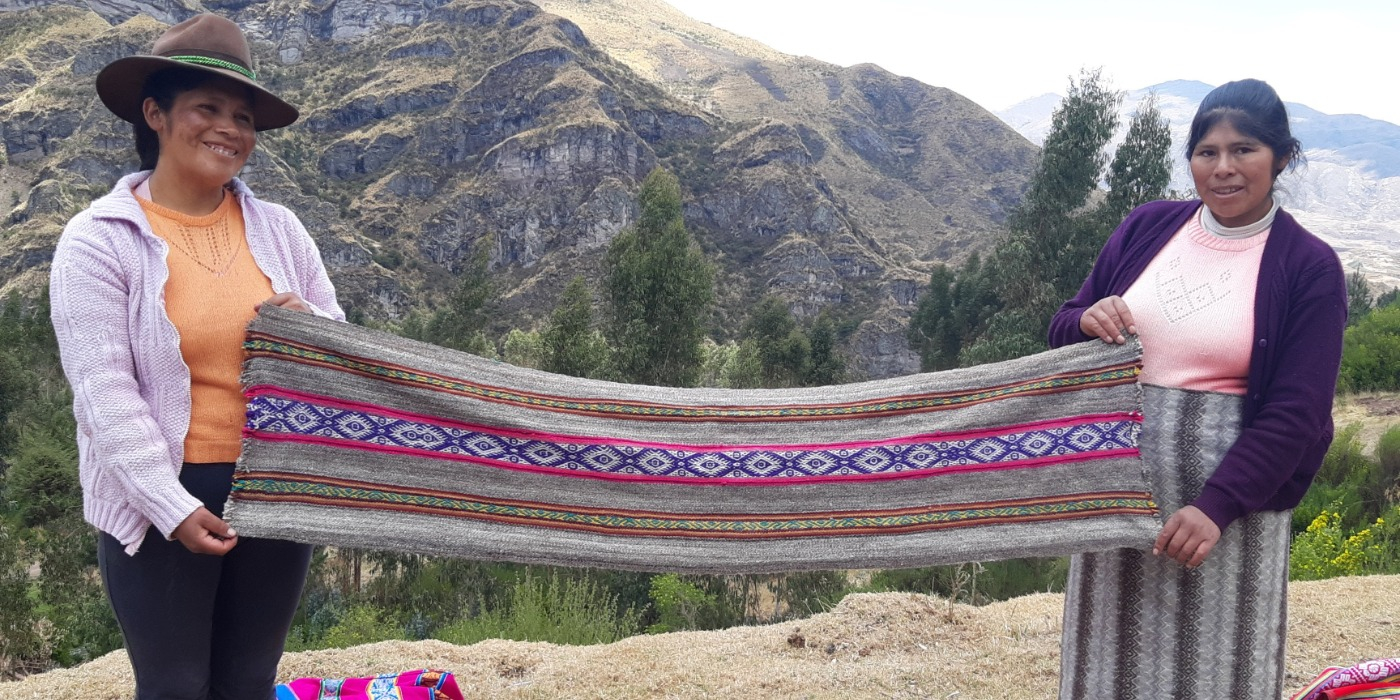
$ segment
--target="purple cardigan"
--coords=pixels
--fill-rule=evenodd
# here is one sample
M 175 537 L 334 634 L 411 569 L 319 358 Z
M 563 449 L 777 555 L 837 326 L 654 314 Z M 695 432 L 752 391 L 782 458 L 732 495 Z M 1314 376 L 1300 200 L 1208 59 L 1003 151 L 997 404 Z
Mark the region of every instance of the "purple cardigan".
M 1338 374 L 1347 309 L 1345 276 L 1337 256 L 1328 245 L 1301 227 L 1288 213 L 1279 210 L 1261 259 L 1254 309 L 1254 346 L 1250 361 L 1243 415 L 1243 431 L 1193 503 L 1224 530 L 1233 520 L 1258 510 L 1290 510 L 1300 502 L 1321 464 L 1333 436 L 1331 409 Z M 1089 340 L 1078 325 L 1085 310 L 1104 296 L 1123 295 L 1161 249 L 1202 205 L 1198 202 L 1153 202 L 1135 209 L 1109 238 L 1078 294 L 1063 305 L 1050 322 L 1049 341 L 1053 348 Z

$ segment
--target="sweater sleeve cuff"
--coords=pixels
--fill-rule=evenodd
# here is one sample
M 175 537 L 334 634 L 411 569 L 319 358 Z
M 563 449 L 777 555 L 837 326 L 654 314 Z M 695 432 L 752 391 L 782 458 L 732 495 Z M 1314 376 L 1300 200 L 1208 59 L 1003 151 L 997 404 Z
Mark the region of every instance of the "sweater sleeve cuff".
M 1084 333 L 1080 325 L 1083 314 L 1087 312 L 1088 308 L 1079 308 L 1061 312 L 1052 320 L 1049 336 L 1050 345 L 1055 348 L 1084 342 L 1097 338 Z
M 204 504 L 177 484 L 176 488 L 160 494 L 153 494 L 149 501 L 160 510 L 147 514 L 153 524 L 166 539 L 172 539 L 174 530 L 190 515 Z
M 1199 509 L 1216 524 L 1223 533 L 1230 524 L 1244 515 L 1244 508 L 1226 493 L 1207 484 L 1200 495 L 1191 504 Z

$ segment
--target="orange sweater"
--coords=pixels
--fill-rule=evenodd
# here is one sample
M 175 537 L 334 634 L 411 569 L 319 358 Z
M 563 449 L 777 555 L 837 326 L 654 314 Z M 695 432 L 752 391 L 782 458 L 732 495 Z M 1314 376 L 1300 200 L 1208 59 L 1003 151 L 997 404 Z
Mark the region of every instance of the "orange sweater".
M 244 330 L 255 314 L 254 306 L 273 295 L 271 283 L 248 252 L 243 216 L 235 197 L 228 193 L 219 207 L 209 215 L 195 218 L 137 197 L 155 233 L 171 246 L 166 260 L 170 275 L 165 286 L 165 310 L 179 333 L 181 354 L 191 373 L 191 420 L 184 445 L 186 463 L 235 462 L 241 452 L 241 430 L 245 422 L 246 403 L 239 380 L 242 362 Z

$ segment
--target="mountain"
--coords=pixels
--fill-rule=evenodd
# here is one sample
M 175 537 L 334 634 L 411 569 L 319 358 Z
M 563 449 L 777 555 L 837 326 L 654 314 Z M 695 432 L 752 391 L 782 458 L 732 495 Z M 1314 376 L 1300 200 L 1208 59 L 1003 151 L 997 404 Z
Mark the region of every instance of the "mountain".
M 504 297 L 496 330 L 534 327 L 551 309 L 568 280 L 579 273 L 596 279 L 607 243 L 635 219 L 635 194 L 644 175 L 659 164 L 677 173 L 684 185 L 686 222 L 720 269 L 715 335 L 722 339 L 738 327 L 757 298 L 776 293 L 802 318 L 829 308 L 855 328 L 845 346 L 860 374 L 885 377 L 918 369 L 902 333 L 929 266 L 986 246 L 1027 183 L 1036 148 L 986 111 L 957 94 L 864 65 L 845 68 L 784 54 L 693 21 L 654 0 L 547 2 L 544 9 L 520 0 L 67 0 L 0 0 L 0 247 L 0 293 L 43 286 L 54 242 L 64 222 L 136 166 L 128 128 L 103 110 L 91 87 L 96 71 L 116 57 L 144 51 L 167 24 L 206 10 L 226 14 L 248 30 L 264 82 L 303 110 L 300 123 L 265 135 L 243 176 L 261 197 L 290 206 L 316 238 L 345 302 L 358 318 L 391 320 L 444 299 L 475 249 L 488 250 L 493 281 Z
M 1306 163 L 1279 179 L 1280 201 L 1310 230 L 1329 242 L 1349 269 L 1359 266 L 1373 282 L 1389 287 L 1400 286 L 1400 257 L 1394 253 L 1400 246 L 1400 126 L 1358 115 L 1329 115 L 1297 103 L 1287 103 L 1292 131 L 1305 147 Z M 1190 123 L 1202 99 L 1214 86 L 1194 81 L 1177 80 L 1126 92 L 1119 111 L 1120 129 L 1114 141 L 1120 140 L 1133 113 L 1144 97 L 1155 93 L 1160 111 L 1170 121 L 1173 138 L 1173 188 L 1186 192 L 1194 188 L 1184 154 Z M 1032 142 L 1042 143 L 1061 96 L 1051 94 L 1028 99 L 997 113 L 1001 118 Z
M 870 63 L 843 68 L 807 57 L 791 56 L 685 16 L 659 0 L 541 0 L 541 7 L 574 21 L 607 53 L 676 96 L 733 121 L 766 120 L 795 126 L 814 156 L 814 169 L 842 193 L 852 217 L 881 232 L 881 240 L 909 250 L 916 260 L 945 261 L 953 251 L 978 246 L 1019 199 L 1036 152 L 982 107 L 951 91 L 892 74 Z

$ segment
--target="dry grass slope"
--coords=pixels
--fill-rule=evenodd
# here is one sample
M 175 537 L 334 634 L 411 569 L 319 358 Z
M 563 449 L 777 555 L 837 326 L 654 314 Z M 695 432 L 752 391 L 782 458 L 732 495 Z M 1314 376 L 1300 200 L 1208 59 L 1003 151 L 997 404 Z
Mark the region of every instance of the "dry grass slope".
M 440 642 L 387 642 L 346 649 L 288 654 L 280 669 L 282 677 L 363 675 L 429 666 L 455 671 L 467 697 L 516 698 L 876 698 L 1041 699 L 1056 696 L 1061 595 L 1039 594 L 977 608 L 916 594 L 858 594 L 847 597 L 831 611 L 803 620 L 760 627 L 633 637 L 610 645 L 575 647 L 493 640 L 462 648 Z M 1400 576 L 1348 578 L 1296 584 L 1291 589 L 1286 688 L 1298 688 L 1323 667 L 1392 656 L 1400 649 L 1400 627 L 1393 612 L 1400 608 Z M 118 651 L 86 665 L 0 685 L 0 696 L 8 700 L 115 699 L 126 697 L 131 680 L 124 652 Z

